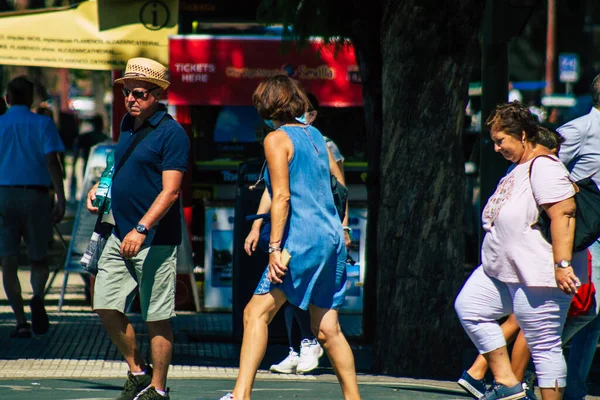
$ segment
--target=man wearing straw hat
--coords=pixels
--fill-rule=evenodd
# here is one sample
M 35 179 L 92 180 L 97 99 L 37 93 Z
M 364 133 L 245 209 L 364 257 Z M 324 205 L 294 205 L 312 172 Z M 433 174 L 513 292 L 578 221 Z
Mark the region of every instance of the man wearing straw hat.
M 120 137 L 115 150 L 115 163 L 117 167 L 137 135 L 143 138 L 130 154 L 114 177 L 111 189 L 112 211 L 116 225 L 105 246 L 98 264 L 99 270 L 95 281 L 94 307 L 111 339 L 123 355 L 129 367 L 128 378 L 119 400 L 169 399 L 166 387 L 167 371 L 171 360 L 173 337 L 170 320 L 175 314 L 176 250 L 182 239 L 180 208 L 177 204 L 181 182 L 188 163 L 189 141 L 183 128 L 168 115 L 165 106 L 158 101 L 162 93 L 170 85 L 166 78 L 167 69 L 158 62 L 145 58 L 133 58 L 128 61 L 124 76 L 114 82 L 121 84 L 128 113 L 122 120 Z M 127 298 L 138 287 L 142 316 L 147 323 L 153 368 L 145 363 L 136 344 L 133 326 L 125 314 Z M 90 212 L 97 213 L 99 209 L 93 206 L 97 185 L 88 192 L 87 207 Z

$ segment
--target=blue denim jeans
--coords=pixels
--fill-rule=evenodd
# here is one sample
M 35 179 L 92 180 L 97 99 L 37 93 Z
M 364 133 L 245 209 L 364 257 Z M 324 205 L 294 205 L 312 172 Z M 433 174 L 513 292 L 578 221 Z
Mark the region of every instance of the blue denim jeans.
M 595 305 L 586 315 L 574 318 L 574 320 L 581 319 L 583 323 L 586 320 L 591 321 L 581 329 L 573 336 L 567 362 L 567 385 L 563 399 L 566 400 L 580 400 L 585 399 L 587 392 L 586 380 L 593 361 L 600 332 L 600 319 L 599 315 L 600 297 L 600 242 L 595 242 L 589 249 L 592 256 L 592 280 L 596 288 Z M 566 328 L 569 323 L 569 319 L 564 327 Z

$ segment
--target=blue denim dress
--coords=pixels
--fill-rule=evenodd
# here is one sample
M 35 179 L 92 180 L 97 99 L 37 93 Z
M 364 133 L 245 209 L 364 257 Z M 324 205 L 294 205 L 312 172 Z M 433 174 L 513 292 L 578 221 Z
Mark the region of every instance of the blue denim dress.
M 267 279 L 268 265 L 256 289 L 255 294 L 266 294 L 273 288 L 281 289 L 285 294 L 289 302 L 304 310 L 308 309 L 309 304 L 322 308 L 339 308 L 344 302 L 346 287 L 346 250 L 341 222 L 334 204 L 331 188 L 329 160 L 325 141 L 321 133 L 313 126 L 283 126 L 278 129 L 284 131 L 292 142 L 294 149 L 293 157 L 289 164 L 290 204 L 288 220 L 282 240 L 282 247 L 288 250 L 291 256 L 288 271 L 281 284 L 273 284 Z M 271 196 L 272 191 L 268 168 L 265 172 L 265 182 Z

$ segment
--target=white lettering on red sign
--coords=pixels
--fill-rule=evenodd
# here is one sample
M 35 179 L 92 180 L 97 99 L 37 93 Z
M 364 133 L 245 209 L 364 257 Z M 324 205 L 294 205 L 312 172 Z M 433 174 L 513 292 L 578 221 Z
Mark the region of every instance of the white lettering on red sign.
M 182 74 L 181 77 L 181 81 L 187 83 L 194 83 L 198 82 L 205 83 L 209 81 L 209 75 L 207 74 Z
M 185 73 L 214 73 L 216 70 L 215 64 L 203 63 L 175 63 L 176 72 Z

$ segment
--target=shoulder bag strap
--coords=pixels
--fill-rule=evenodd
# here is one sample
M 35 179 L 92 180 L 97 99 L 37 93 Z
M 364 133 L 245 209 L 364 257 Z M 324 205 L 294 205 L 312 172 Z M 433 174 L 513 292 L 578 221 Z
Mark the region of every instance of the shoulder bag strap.
M 155 128 L 149 124 L 147 124 L 134 135 L 136 135 L 133 141 L 127 149 L 116 168 L 113 174 L 113 181 L 117 174 L 139 143 L 153 131 L 165 122 L 173 118 L 167 113 L 159 122 Z
M 116 168 L 113 174 L 113 180 L 121 168 L 127 160 L 139 143 L 149 134 L 161 125 L 172 118 L 167 112 L 155 127 L 153 127 L 149 124 L 147 124 L 141 129 L 136 133 L 136 136 L 133 141 L 127 149 Z M 101 225 L 104 214 L 104 202 L 98 212 L 98 217 L 95 226 L 94 231 L 97 233 Z
M 532 169 L 533 165 L 537 158 L 543 157 L 551 159 L 553 161 L 558 162 L 557 160 L 552 157 L 548 155 L 539 155 L 541 156 L 536 156 L 531 162 L 529 169 L 529 177 L 531 181 L 531 177 Z

